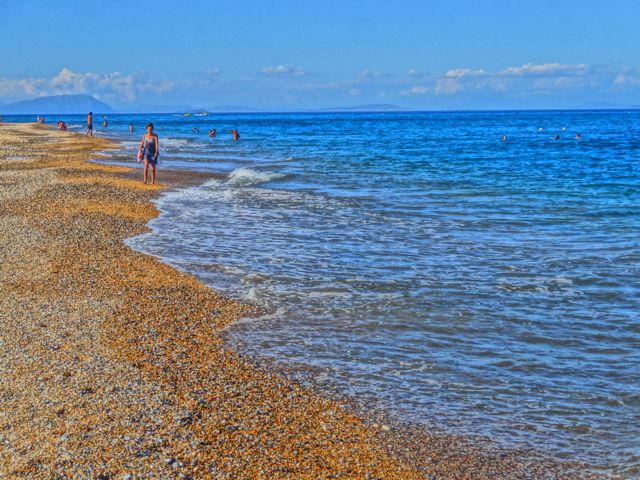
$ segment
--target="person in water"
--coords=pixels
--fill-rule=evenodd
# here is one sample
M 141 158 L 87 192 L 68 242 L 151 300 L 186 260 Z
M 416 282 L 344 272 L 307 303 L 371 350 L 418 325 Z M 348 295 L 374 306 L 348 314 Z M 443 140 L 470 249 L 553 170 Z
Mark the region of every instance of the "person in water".
M 231 131 L 231 133 L 233 137 L 234 142 L 240 139 L 240 136 L 236 128 Z
M 87 118 L 87 131 L 85 135 L 85 136 L 89 136 L 93 137 L 93 119 L 92 112 L 89 112 Z
M 216 134 L 216 129 L 210 129 L 208 133 L 209 137 L 214 138 L 215 138 Z
M 507 136 L 506 135 L 502 135 L 502 138 L 501 136 L 502 141 L 506 141 L 507 140 Z
M 197 133 L 199 132 L 199 129 L 196 127 L 192 127 L 192 132 Z
M 555 140 L 560 140 L 561 136 L 560 138 L 560 135 L 556 135 L 552 138 Z
M 580 135 L 579 133 L 575 135 L 575 140 L 581 140 L 582 138 L 581 133 Z
M 106 117 L 105 116 L 103 123 L 103 127 L 106 128 L 108 127 L 108 122 Z
M 129 125 L 129 129 L 130 133 L 133 133 L 134 127 L 133 128 L 133 123 L 130 123 Z
M 139 149 L 142 153 L 144 160 L 144 184 L 146 184 L 149 165 L 151 165 L 151 184 L 155 184 L 155 178 L 156 168 L 159 152 L 159 144 L 158 135 L 154 133 L 154 127 L 153 123 L 149 123 L 146 127 L 147 132 L 142 138 Z

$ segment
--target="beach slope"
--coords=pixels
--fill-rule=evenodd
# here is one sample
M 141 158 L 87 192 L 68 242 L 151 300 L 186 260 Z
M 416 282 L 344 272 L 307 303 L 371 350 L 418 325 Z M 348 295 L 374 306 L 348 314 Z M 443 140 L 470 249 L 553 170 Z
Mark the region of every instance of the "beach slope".
M 146 186 L 127 169 L 87 162 L 114 145 L 103 139 L 89 139 L 32 125 L 0 125 L 0 478 L 21 479 L 134 479 L 138 478 L 293 479 L 343 478 L 364 479 L 473 478 L 555 478 L 551 473 L 524 468 L 515 454 L 477 455 L 468 442 L 456 450 L 442 437 L 422 438 L 384 434 L 335 402 L 328 400 L 226 348 L 219 334 L 224 327 L 253 311 L 249 307 L 223 297 L 191 277 L 125 246 L 122 240 L 147 230 L 146 223 L 158 213 L 150 201 L 165 187 Z M 161 171 L 160 180 L 173 178 Z
M 149 201 L 158 190 L 123 176 L 124 169 L 87 163 L 98 151 L 111 147 L 106 140 L 91 140 L 29 125 L 0 126 L 0 397 L 0 478 L 125 478 L 244 478 L 423 478 L 415 470 L 390 457 L 377 443 L 361 421 L 332 402 L 315 397 L 277 375 L 260 370 L 249 361 L 223 347 L 216 332 L 250 311 L 243 305 L 223 298 L 191 278 L 149 257 L 133 252 L 121 242 L 127 237 L 142 232 L 156 211 Z

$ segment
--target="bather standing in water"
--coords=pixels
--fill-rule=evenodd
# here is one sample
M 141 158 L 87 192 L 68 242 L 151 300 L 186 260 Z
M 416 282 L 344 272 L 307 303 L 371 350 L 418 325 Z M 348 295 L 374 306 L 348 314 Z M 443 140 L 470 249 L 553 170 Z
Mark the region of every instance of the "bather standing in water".
M 87 118 L 87 131 L 85 134 L 85 136 L 89 136 L 93 137 L 93 119 L 92 112 L 89 112 Z
M 151 184 L 155 184 L 155 176 L 156 168 L 159 152 L 159 144 L 158 135 L 154 133 L 154 127 L 153 123 L 149 123 L 146 128 L 147 132 L 142 138 L 139 149 L 142 153 L 144 160 L 144 184 L 147 183 L 148 166 L 151 165 Z

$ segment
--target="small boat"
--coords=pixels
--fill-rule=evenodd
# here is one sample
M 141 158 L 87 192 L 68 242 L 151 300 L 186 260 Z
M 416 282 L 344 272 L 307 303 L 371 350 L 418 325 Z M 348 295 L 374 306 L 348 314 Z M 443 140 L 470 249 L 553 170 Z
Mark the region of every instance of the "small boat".
M 210 114 L 207 112 L 199 112 L 194 114 L 197 116 L 207 116 Z
M 192 115 L 191 113 L 184 113 L 183 115 L 184 117 L 188 117 Z

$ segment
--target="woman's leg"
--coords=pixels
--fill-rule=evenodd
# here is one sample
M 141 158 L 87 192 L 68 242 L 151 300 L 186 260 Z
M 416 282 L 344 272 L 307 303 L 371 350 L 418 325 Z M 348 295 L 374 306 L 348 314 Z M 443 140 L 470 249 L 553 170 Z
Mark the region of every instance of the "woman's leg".
M 155 184 L 156 164 L 152 164 L 151 169 L 151 183 L 154 184 Z
M 144 176 L 143 181 L 145 185 L 147 182 L 147 177 L 149 162 L 145 158 L 144 163 Z M 153 170 L 152 171 L 153 173 Z

